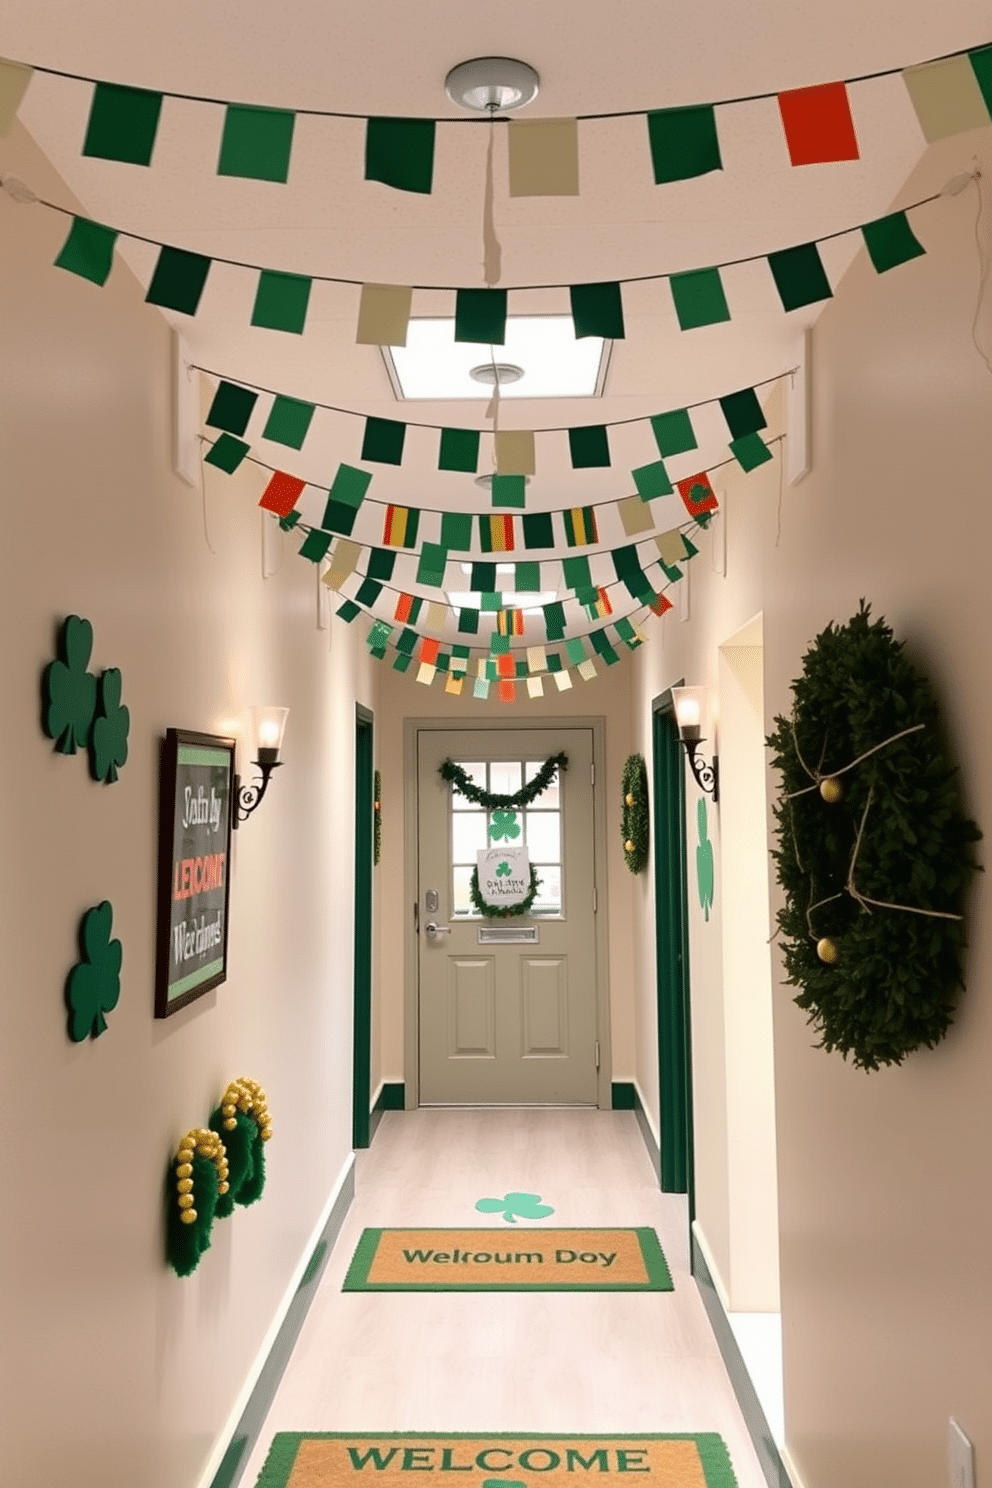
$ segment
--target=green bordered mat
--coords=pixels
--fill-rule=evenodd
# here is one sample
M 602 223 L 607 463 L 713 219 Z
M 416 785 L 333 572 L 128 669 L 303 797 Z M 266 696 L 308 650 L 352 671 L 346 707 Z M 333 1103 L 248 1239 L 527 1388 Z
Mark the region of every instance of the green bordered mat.
M 399 1433 L 283 1432 L 275 1436 L 256 1488 L 358 1488 L 363 1479 L 391 1488 L 411 1482 L 410 1472 L 459 1473 L 459 1488 L 532 1488 L 538 1481 L 546 1488 L 590 1488 L 591 1478 L 601 1488 L 615 1475 L 638 1472 L 641 1488 L 737 1488 L 725 1442 L 716 1433 L 668 1434 Z M 651 1476 L 651 1484 L 643 1483 L 643 1475 Z
M 364 1229 L 342 1286 L 345 1291 L 672 1291 L 672 1278 L 653 1228 L 566 1229 L 385 1229 Z

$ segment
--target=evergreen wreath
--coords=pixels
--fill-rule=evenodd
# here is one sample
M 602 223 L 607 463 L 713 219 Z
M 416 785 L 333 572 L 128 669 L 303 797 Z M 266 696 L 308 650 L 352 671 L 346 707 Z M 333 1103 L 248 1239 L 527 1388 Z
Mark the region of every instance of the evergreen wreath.
M 449 758 L 439 766 L 439 775 L 468 800 L 487 809 L 517 809 L 529 805 L 549 787 L 557 771 L 567 769 L 568 757 L 563 751 L 546 760 L 537 773 L 514 794 L 492 794 L 477 786 L 468 776 L 463 769 Z
M 216 1209 L 216 1218 L 225 1218 L 232 1214 L 235 1205 L 248 1206 L 261 1198 L 265 1183 L 264 1143 L 272 1136 L 272 1128 L 264 1091 L 255 1080 L 242 1077 L 228 1085 L 217 1108 L 211 1114 L 209 1126 L 222 1140 L 226 1149 L 229 1173 L 227 1191 L 219 1197 Z
M 486 918 L 506 918 L 526 915 L 531 909 L 542 881 L 537 876 L 535 866 L 530 864 L 530 888 L 524 899 L 513 905 L 494 904 L 484 899 L 480 891 L 477 867 L 473 868 L 470 883 L 470 898 L 475 909 Z
M 793 717 L 775 717 L 776 730 L 767 740 L 782 778 L 782 792 L 774 807 L 778 845 L 772 853 L 786 901 L 777 914 L 788 984 L 802 988 L 795 999 L 819 1034 L 819 1047 L 837 1051 L 866 1071 L 901 1062 L 913 1049 L 936 1046 L 950 1025 L 958 988 L 964 988 L 960 963 L 965 944 L 961 907 L 965 888 L 978 867 L 971 845 L 982 836 L 976 824 L 961 814 L 956 771 L 942 755 L 936 702 L 927 679 L 911 664 L 883 619 L 872 622 L 864 599 L 857 614 L 844 626 L 829 625 L 806 652 L 802 676 L 793 683 Z
M 648 784 L 644 756 L 632 753 L 625 761 L 622 778 L 622 803 L 621 836 L 626 864 L 631 873 L 640 874 L 648 863 L 649 834 Z
M 195 1270 L 204 1252 L 210 1245 L 210 1234 L 219 1201 L 228 1194 L 228 1165 L 224 1144 L 214 1130 L 196 1128 L 182 1138 L 170 1163 L 166 1181 L 166 1249 L 168 1261 L 180 1277 L 188 1276 Z
M 381 854 L 382 825 L 381 798 L 381 773 L 377 769 L 374 773 L 373 794 L 373 865 L 377 866 L 380 862 Z

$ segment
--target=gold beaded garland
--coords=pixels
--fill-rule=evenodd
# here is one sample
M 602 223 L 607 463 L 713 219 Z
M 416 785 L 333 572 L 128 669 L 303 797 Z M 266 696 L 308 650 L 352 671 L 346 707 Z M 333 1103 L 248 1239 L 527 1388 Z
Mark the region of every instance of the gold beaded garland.
M 217 1133 L 208 1128 L 197 1128 L 186 1134 L 177 1145 L 175 1160 L 176 1190 L 180 1221 L 185 1224 L 193 1224 L 197 1217 L 194 1195 L 194 1176 L 193 1157 L 198 1156 L 211 1160 L 217 1172 L 219 1194 L 227 1191 L 228 1164 L 225 1149 Z
M 180 1211 L 180 1219 L 182 1223 L 191 1224 L 195 1222 L 197 1218 L 197 1211 L 192 1208 L 186 1208 Z
M 272 1126 L 264 1090 L 257 1082 L 247 1077 L 239 1077 L 227 1086 L 221 1100 L 221 1108 L 225 1129 L 232 1130 L 236 1127 L 236 1110 L 250 1116 L 257 1126 L 261 1141 L 268 1141 L 272 1134 Z

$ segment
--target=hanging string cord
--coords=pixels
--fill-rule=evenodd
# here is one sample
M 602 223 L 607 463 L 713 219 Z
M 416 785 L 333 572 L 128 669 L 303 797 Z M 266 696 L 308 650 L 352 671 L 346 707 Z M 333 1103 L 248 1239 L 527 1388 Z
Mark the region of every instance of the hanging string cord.
M 797 757 L 806 774 L 813 780 L 815 784 L 787 794 L 783 799 L 790 800 L 816 790 L 823 779 L 836 777 L 847 772 L 867 758 L 906 736 L 923 730 L 927 725 L 921 723 L 901 731 L 866 751 L 848 764 L 836 770 L 832 770 L 824 774 L 819 767 L 814 772 L 806 765 L 800 753 L 793 719 L 790 724 Z M 823 757 L 821 753 L 821 767 Z
M 202 447 L 202 435 L 201 442 L 199 469 L 203 536 L 208 549 L 213 556 L 218 556 L 217 550 L 213 547 L 210 537 L 208 527 L 205 464 Z
M 483 212 L 483 276 L 486 285 L 491 287 L 498 284 L 501 274 L 501 245 L 495 229 L 494 204 L 494 175 L 495 115 L 491 115 L 486 164 Z
M 864 895 L 857 889 L 854 880 L 854 872 L 863 837 L 867 817 L 873 801 L 874 787 L 871 787 L 860 822 L 845 886 L 847 893 L 851 895 L 865 912 L 870 913 L 869 906 L 897 910 L 930 917 L 961 921 L 964 916 L 956 913 L 936 911 L 878 900 Z
M 990 272 L 992 268 L 992 248 L 987 249 L 982 241 L 981 226 L 983 217 L 986 213 L 987 202 L 983 188 L 983 176 L 981 171 L 976 168 L 974 174 L 977 186 L 977 207 L 974 230 L 980 273 L 976 308 L 971 330 L 973 342 L 988 369 L 992 374 L 992 359 L 981 343 L 979 336 L 979 325 L 984 307 Z

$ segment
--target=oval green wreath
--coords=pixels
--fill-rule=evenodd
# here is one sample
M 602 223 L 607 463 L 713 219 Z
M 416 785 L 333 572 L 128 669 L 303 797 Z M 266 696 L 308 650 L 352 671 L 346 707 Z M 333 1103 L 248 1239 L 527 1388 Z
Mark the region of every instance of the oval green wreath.
M 530 864 L 530 888 L 524 899 L 511 906 L 505 906 L 493 904 L 483 898 L 479 886 L 477 867 L 473 868 L 470 883 L 470 898 L 475 909 L 486 918 L 505 918 L 522 916 L 528 913 L 536 897 L 538 888 L 543 881 L 537 877 L 535 866 Z
M 974 822 L 961 815 L 956 770 L 946 762 L 941 749 L 936 703 L 927 679 L 915 669 L 883 620 L 872 623 L 865 601 L 847 625 L 826 627 L 805 654 L 802 676 L 793 683 L 793 716 L 775 718 L 776 730 L 767 740 L 782 778 L 782 792 L 774 807 L 778 844 L 772 854 L 786 899 L 777 916 L 788 983 L 802 989 L 795 999 L 819 1034 L 819 1047 L 837 1051 L 867 1071 L 898 1063 L 912 1050 L 936 1046 L 951 1024 L 957 989 L 962 988 L 961 957 L 965 945 L 961 907 L 965 888 L 977 867 L 971 845 L 982 835 Z
M 649 819 L 647 774 L 644 756 L 632 753 L 625 761 L 622 778 L 622 803 L 621 836 L 626 866 L 634 874 L 640 873 L 647 867 L 649 843 Z

